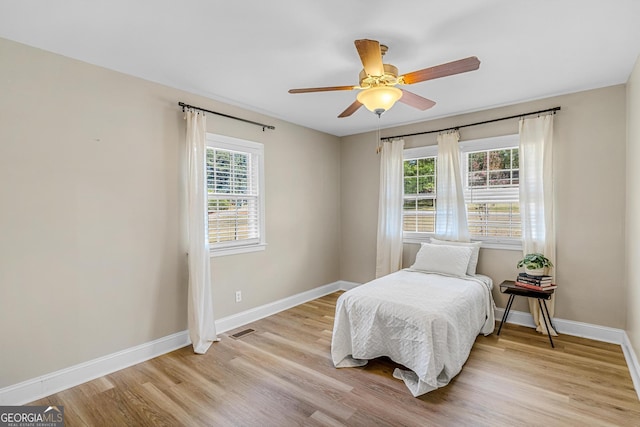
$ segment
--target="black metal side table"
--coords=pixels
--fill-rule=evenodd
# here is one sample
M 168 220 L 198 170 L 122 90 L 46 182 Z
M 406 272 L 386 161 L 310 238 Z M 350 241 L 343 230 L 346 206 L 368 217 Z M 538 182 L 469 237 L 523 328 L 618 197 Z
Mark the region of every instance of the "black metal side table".
M 522 296 L 537 299 L 541 314 L 548 332 L 550 331 L 549 324 L 555 331 L 556 329 L 551 320 L 548 309 L 546 304 L 546 300 L 549 300 L 554 293 L 555 289 L 540 291 L 522 287 L 516 285 L 514 281 L 506 280 L 500 284 L 500 292 L 504 294 L 508 294 L 509 298 L 507 303 L 497 335 L 499 336 L 501 329 L 507 318 L 515 296 Z M 552 348 L 555 348 L 551 334 L 548 333 L 549 340 Z

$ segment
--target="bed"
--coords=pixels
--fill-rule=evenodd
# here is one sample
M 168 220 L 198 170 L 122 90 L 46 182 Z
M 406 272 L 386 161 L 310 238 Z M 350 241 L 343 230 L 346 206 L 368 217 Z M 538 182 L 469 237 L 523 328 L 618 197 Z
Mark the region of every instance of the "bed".
M 372 281 L 342 294 L 337 301 L 331 349 L 333 363 L 338 368 L 364 366 L 369 359 L 385 356 L 408 369 L 395 369 L 393 376 L 404 381 L 413 396 L 419 396 L 446 385 L 460 372 L 468 357 L 477 335 L 481 333 L 487 335 L 493 332 L 495 324 L 493 299 L 491 294 L 492 282 L 489 277 L 481 275 L 467 275 L 467 268 L 471 255 L 462 258 L 457 269 L 450 269 L 451 257 L 460 257 L 460 251 L 449 249 L 463 246 L 423 244 L 413 266 Z

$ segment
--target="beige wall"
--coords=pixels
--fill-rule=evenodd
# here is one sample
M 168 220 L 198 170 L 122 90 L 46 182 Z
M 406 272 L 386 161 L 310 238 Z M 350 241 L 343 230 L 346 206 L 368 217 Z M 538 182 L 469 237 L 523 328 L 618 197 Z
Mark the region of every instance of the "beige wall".
M 275 132 L 208 114 L 208 128 L 212 132 L 265 143 L 267 248 L 264 252 L 216 258 L 212 260 L 214 308 L 217 319 L 339 280 L 340 139 L 136 78 L 0 39 L 0 303 L 0 388 L 172 334 L 186 329 L 187 283 L 184 231 L 182 168 L 185 124 L 176 102 L 180 101 L 276 125 Z M 243 290 L 243 303 L 234 304 L 234 290 Z
M 383 130 L 382 137 L 449 127 L 558 106 L 563 108 L 556 116 L 554 126 L 554 146 L 557 223 L 557 279 L 559 284 L 556 303 L 556 317 L 617 328 L 624 328 L 626 319 L 625 306 L 626 291 L 624 281 L 625 149 L 625 87 L 621 85 L 582 92 L 505 107 Z M 375 153 L 375 133 L 367 133 L 342 138 L 342 248 L 341 279 L 362 283 L 372 279 L 375 273 L 375 246 L 379 169 L 379 160 Z M 495 283 L 515 277 L 517 261 L 522 253 L 515 251 L 481 249 L 478 271 L 493 278 Z M 509 120 L 459 130 L 462 140 L 518 133 L 518 120 Z M 406 147 L 436 144 L 436 134 L 405 138 Z M 412 263 L 417 245 L 405 245 L 405 267 Z M 497 304 L 503 307 L 506 300 L 494 289 Z M 524 301 L 518 301 L 513 309 L 527 311 Z
M 227 129 L 222 133 L 265 143 L 266 225 L 267 250 L 261 252 L 212 258 L 212 279 L 214 283 L 214 311 L 216 318 L 231 315 L 250 308 L 262 305 L 339 280 L 340 190 L 340 150 L 338 138 L 283 122 L 275 123 L 273 118 L 264 117 L 260 119 L 276 125 L 276 131 L 266 131 L 264 137 L 260 128 L 250 129 L 254 134 L 244 134 L 239 130 Z M 235 303 L 235 290 L 242 290 L 242 303 Z M 208 122 L 210 131 L 217 131 L 213 126 Z M 246 117 L 246 111 L 237 113 Z M 226 123 L 227 127 L 238 122 Z
M 214 310 L 218 319 L 341 279 L 362 283 L 374 277 L 378 179 L 375 133 L 337 138 L 215 101 L 0 39 L 0 342 L 0 388 L 162 337 L 185 329 L 187 284 L 184 235 L 183 186 L 184 121 L 176 103 L 180 101 L 276 125 L 274 132 L 209 114 L 208 131 L 265 143 L 267 251 L 212 259 Z M 638 125 L 630 118 L 638 115 L 638 65 L 626 89 L 622 85 L 385 130 L 383 136 L 445 127 L 560 105 L 563 109 L 556 117 L 555 135 L 558 230 L 558 317 L 612 327 L 627 328 L 638 353 L 640 342 L 640 279 L 633 277 L 633 261 L 640 252 L 636 237 L 629 239 L 627 260 L 630 288 L 624 287 L 625 139 L 625 107 L 628 111 L 629 153 L 639 150 Z M 478 270 L 499 282 L 514 275 L 519 252 L 482 249 Z M 628 225 L 632 236 L 639 237 L 640 223 L 633 222 L 640 211 L 640 174 L 628 167 Z M 463 129 L 462 140 L 517 133 L 517 120 Z M 434 144 L 435 135 L 407 138 L 407 147 Z M 416 245 L 406 245 L 406 265 L 411 264 Z M 234 303 L 234 290 L 243 290 L 243 302 Z M 496 293 L 498 306 L 505 303 Z
M 626 302 L 627 316 L 626 330 L 636 355 L 640 355 L 640 272 L 638 268 L 640 257 L 640 167 L 638 167 L 638 159 L 640 159 L 640 55 L 627 84 L 627 186 L 626 195 L 627 199 L 626 212 L 626 265 L 627 287 L 627 298 Z

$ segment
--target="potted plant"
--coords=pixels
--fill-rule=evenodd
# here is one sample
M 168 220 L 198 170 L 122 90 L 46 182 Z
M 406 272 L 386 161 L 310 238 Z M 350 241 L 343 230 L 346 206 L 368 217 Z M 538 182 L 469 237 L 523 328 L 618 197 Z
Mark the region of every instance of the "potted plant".
M 554 267 L 550 260 L 540 253 L 530 253 L 526 254 L 524 258 L 518 262 L 517 267 L 519 268 L 524 267 L 527 274 L 531 275 L 540 276 L 545 274 L 545 268 Z

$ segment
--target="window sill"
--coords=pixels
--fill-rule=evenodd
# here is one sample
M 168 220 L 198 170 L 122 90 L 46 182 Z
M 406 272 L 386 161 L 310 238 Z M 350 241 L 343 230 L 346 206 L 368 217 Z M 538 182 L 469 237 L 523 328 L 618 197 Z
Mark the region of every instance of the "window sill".
M 511 240 L 488 240 L 480 239 L 476 238 L 471 241 L 482 241 L 481 248 L 486 249 L 496 249 L 505 250 L 522 251 L 522 241 L 520 240 L 515 241 Z M 403 244 L 412 244 L 429 243 L 431 235 L 427 235 L 425 236 L 415 236 L 407 237 L 403 238 Z
M 244 253 L 256 252 L 265 250 L 267 245 L 265 242 L 260 244 L 256 244 L 245 246 L 239 246 L 223 248 L 213 249 L 210 250 L 210 257 L 219 257 L 239 254 Z

